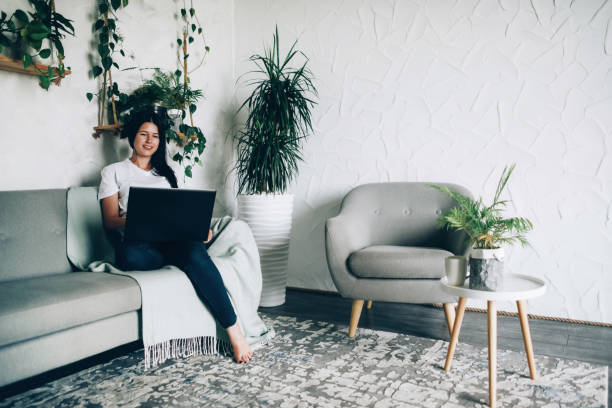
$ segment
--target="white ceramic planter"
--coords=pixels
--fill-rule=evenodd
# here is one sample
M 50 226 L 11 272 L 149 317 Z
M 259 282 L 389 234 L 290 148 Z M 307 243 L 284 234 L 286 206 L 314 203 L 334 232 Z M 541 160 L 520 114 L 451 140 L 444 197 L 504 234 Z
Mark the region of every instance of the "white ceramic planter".
M 292 218 L 293 200 L 293 195 L 287 194 L 257 194 L 253 195 L 238 195 L 238 212 L 239 218 L 247 222 L 251 229 L 259 250 L 263 282 L 260 306 L 269 307 L 281 305 L 285 302 L 285 297 L 287 277 L 287 269 Z
M 470 269 L 469 284 L 470 289 L 493 291 L 503 290 L 504 266 L 504 251 L 502 247 L 497 249 L 472 249 L 469 258 L 469 265 Z

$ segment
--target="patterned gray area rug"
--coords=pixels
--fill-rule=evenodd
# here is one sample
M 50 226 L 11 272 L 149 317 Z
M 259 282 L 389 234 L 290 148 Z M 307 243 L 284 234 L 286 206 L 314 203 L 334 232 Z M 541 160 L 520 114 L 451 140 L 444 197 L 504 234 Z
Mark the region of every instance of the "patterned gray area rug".
M 1 407 L 166 407 L 170 406 L 257 407 L 362 407 L 480 407 L 488 404 L 488 360 L 487 349 L 459 343 L 450 374 L 443 371 L 448 342 L 360 328 L 355 339 L 348 339 L 346 326 L 287 317 L 264 317 L 264 321 L 275 328 L 277 335 L 270 345 L 257 351 L 253 360 L 247 365 L 234 364 L 230 357 L 205 356 L 169 361 L 154 369 L 144 371 L 142 349 L 0 402 Z M 606 407 L 608 367 L 542 356 L 535 356 L 539 378 L 536 382 L 529 379 L 525 353 L 498 350 L 498 405 L 506 407 Z

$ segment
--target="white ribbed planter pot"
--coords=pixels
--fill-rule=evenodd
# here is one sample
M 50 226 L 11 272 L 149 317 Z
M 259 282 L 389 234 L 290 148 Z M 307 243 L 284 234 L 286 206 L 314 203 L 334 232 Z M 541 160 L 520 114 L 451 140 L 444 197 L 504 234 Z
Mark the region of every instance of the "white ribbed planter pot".
M 292 218 L 293 200 L 293 194 L 256 194 L 252 195 L 238 195 L 238 212 L 239 218 L 247 222 L 250 227 L 259 250 L 263 282 L 260 306 L 269 307 L 281 305 L 285 302 L 285 297 L 287 277 L 287 269 Z

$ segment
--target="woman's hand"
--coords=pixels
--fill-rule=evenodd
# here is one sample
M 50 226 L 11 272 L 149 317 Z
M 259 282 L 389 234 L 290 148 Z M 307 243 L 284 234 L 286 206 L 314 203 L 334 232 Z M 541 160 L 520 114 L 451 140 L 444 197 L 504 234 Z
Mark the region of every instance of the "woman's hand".
M 126 222 L 126 217 L 119 217 L 119 209 L 118 192 L 113 195 L 102 199 L 102 205 L 103 224 L 105 228 L 109 229 L 113 229 L 117 228 L 124 227 Z
M 212 229 L 209 229 L 208 237 L 207 240 L 206 240 L 202 242 L 206 244 L 209 243 L 211 241 L 213 234 Z

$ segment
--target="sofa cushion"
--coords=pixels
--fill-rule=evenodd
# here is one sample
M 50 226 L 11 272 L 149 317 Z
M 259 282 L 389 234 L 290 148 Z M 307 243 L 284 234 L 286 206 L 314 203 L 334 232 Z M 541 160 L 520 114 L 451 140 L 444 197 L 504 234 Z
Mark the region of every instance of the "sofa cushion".
M 367 247 L 351 254 L 348 259 L 348 265 L 351 272 L 358 277 L 369 278 L 412 279 L 440 279 L 444 274 L 444 259 L 448 256 L 454 255 L 450 252 L 442 249 L 422 247 L 403 246 L 377 245 Z
M 141 305 L 141 296 L 140 289 L 136 281 L 128 277 L 104 273 L 86 272 L 73 272 L 49 276 L 0 282 L 0 346 L 47 334 L 123 313 L 140 309 Z
M 66 197 L 66 189 L 46 190 L 2 191 L 0 197 L 0 281 L 10 280 L 36 276 L 57 274 L 72 271 L 66 255 L 66 224 L 67 220 Z

